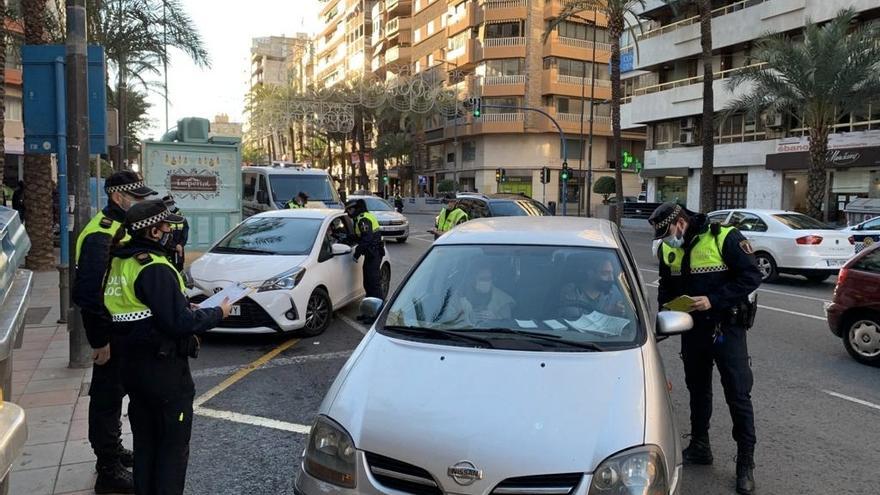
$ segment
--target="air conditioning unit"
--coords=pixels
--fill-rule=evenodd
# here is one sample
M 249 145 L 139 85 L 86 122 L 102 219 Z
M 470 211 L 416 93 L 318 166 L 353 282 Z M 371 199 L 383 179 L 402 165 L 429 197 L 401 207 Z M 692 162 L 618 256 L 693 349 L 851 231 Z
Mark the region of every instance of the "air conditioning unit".
M 691 145 L 695 144 L 695 132 L 691 131 L 680 132 L 679 140 L 679 144 L 686 145 Z
M 746 121 L 744 125 L 744 132 L 748 133 L 757 131 L 756 130 L 756 122 L 753 121 L 751 122 Z
M 683 130 L 689 130 L 694 129 L 695 125 L 695 120 L 697 120 L 693 117 L 687 117 L 689 118 L 684 118 L 680 119 L 680 129 Z
M 772 129 L 781 129 L 783 126 L 783 114 L 778 112 L 773 112 L 764 115 L 765 123 L 765 127 Z

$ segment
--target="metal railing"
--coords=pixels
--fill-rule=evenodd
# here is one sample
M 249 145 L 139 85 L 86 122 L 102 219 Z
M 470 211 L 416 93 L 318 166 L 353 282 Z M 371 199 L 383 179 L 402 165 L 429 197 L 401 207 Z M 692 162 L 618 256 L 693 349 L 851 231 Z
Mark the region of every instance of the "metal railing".
M 508 8 L 523 7 L 527 6 L 527 0 L 481 0 L 480 4 L 482 7 L 491 9 L 494 8 Z
M 703 75 L 681 79 L 674 81 L 642 87 L 635 89 L 633 95 L 635 96 L 649 94 L 664 91 L 678 87 L 682 87 L 697 84 L 703 81 Z M 766 65 L 766 62 L 760 63 L 713 73 L 713 80 L 720 80 L 729 78 L 733 75 L 746 69 L 755 68 Z
M 693 16 L 640 34 L 636 37 L 639 41 L 661 35 L 678 29 L 687 26 L 698 23 L 700 20 L 699 16 Z M 713 18 L 725 15 L 767 2 L 768 0 L 743 0 L 738 2 L 712 10 L 711 15 Z
M 560 36 L 557 38 L 561 44 L 577 48 L 592 50 L 593 46 L 593 42 L 589 40 L 585 40 Z M 607 43 L 596 42 L 596 50 L 611 51 L 611 45 Z
M 526 37 L 508 37 L 506 38 L 488 38 L 484 39 L 482 43 L 484 47 L 501 47 L 520 46 L 525 45 Z
M 582 85 L 591 85 L 591 78 L 585 78 L 578 76 L 574 76 L 557 74 L 557 78 L 556 79 L 558 83 L 565 84 L 581 86 Z M 611 87 L 611 81 L 609 80 L 596 79 L 596 86 L 603 87 Z
M 503 75 L 501 76 L 485 76 L 482 81 L 482 85 L 501 85 L 520 84 L 524 84 L 526 80 L 526 75 Z
M 524 119 L 524 113 L 483 113 L 480 118 L 484 122 L 522 122 Z
M 581 123 L 581 113 L 558 113 L 557 117 L 561 122 L 576 123 Z M 603 115 L 594 115 L 593 120 L 594 124 L 611 125 L 611 117 Z M 589 124 L 589 113 L 588 111 L 583 114 L 583 121 L 585 124 Z

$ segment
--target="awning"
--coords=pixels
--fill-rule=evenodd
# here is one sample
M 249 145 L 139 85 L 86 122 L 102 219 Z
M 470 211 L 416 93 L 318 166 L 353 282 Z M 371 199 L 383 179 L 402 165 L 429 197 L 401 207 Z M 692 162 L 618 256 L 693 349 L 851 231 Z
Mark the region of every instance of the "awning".
M 832 168 L 838 169 L 854 167 L 865 167 L 880 166 L 880 147 L 864 147 L 860 148 L 835 149 L 827 151 L 827 165 Z M 785 153 L 768 154 L 766 160 L 766 169 L 771 170 L 787 170 L 808 169 L 810 162 L 809 152 L 789 152 Z
M 653 178 L 667 176 L 688 177 L 689 173 L 687 167 L 681 167 L 677 168 L 656 168 L 644 169 L 640 172 L 641 178 Z

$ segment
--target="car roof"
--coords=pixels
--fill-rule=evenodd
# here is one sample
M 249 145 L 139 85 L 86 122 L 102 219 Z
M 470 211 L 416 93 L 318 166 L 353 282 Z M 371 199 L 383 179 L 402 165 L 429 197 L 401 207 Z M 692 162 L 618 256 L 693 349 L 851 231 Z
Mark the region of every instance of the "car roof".
M 456 199 L 466 199 L 499 200 L 532 200 L 534 199 L 523 194 L 509 193 L 495 193 L 491 194 L 473 193 L 467 192 L 469 193 L 459 193 L 456 195 Z
M 298 208 L 294 209 L 287 209 L 271 210 L 253 216 L 256 217 L 270 217 L 320 219 L 322 220 L 327 218 L 344 214 L 343 210 L 323 208 Z
M 575 217 L 529 216 L 518 216 L 514 217 L 501 217 L 483 218 L 467 221 L 434 241 L 438 245 L 489 244 L 537 245 L 577 246 L 611 248 L 615 249 L 620 248 L 611 221 L 600 219 Z
M 372 195 L 351 195 L 347 196 L 348 201 L 349 200 L 356 199 L 363 199 L 372 198 L 381 200 L 385 201 L 384 199 L 378 196 Z
M 249 166 L 247 167 L 242 167 L 242 172 L 256 172 L 276 174 L 295 175 L 329 175 L 326 170 L 321 169 L 305 168 L 304 166 L 288 167 L 258 166 Z

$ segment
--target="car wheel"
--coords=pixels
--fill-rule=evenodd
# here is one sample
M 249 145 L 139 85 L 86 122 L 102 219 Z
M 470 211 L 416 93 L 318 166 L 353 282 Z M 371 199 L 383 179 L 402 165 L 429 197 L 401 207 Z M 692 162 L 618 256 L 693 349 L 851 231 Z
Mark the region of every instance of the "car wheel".
M 332 314 L 332 306 L 327 292 L 321 288 L 317 288 L 312 293 L 307 303 L 306 314 L 306 323 L 299 333 L 304 336 L 311 337 L 322 334 L 328 327 L 330 323 Z
M 827 280 L 830 276 L 831 275 L 825 274 L 817 274 L 813 275 L 807 275 L 806 277 L 810 282 L 817 283 L 821 283 Z
M 766 253 L 761 252 L 755 254 L 756 263 L 762 275 L 762 282 L 772 282 L 778 278 L 778 273 L 776 264 L 772 257 Z
M 850 355 L 857 361 L 864 364 L 880 367 L 880 315 L 873 313 L 861 313 L 849 319 L 845 327 L 846 331 L 842 337 L 844 346 Z
M 398 238 L 396 239 L 397 243 L 402 244 L 407 242 L 408 238 L 409 237 L 401 237 L 403 238 Z
M 390 291 L 390 284 L 391 272 L 390 265 L 386 263 L 382 266 L 380 274 L 380 282 L 383 299 L 387 299 L 387 297 Z

